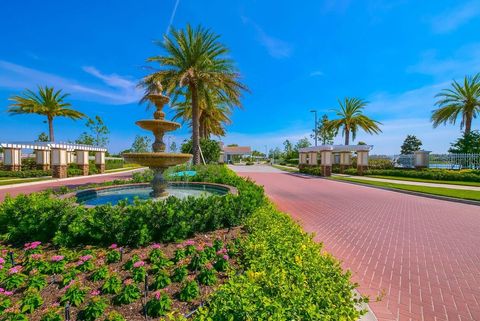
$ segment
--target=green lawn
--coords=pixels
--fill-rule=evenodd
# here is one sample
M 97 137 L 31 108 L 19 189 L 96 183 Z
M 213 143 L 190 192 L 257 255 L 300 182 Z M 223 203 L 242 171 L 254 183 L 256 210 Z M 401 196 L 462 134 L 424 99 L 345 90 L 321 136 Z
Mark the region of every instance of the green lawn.
M 297 172 L 299 171 L 298 168 L 297 168 L 286 166 L 279 165 L 273 164 L 271 166 L 278 169 L 289 172 Z
M 366 177 L 378 178 L 405 181 L 424 182 L 429 183 L 446 184 L 453 185 L 474 186 L 480 186 L 480 182 L 455 181 L 446 181 L 440 180 L 422 179 L 418 178 L 402 177 L 393 176 L 373 175 L 366 175 Z
M 380 182 L 374 181 L 370 181 L 348 177 L 335 176 L 330 179 L 345 181 L 348 181 L 362 184 L 375 186 L 416 192 L 449 197 L 470 200 L 480 201 L 480 192 L 476 191 L 463 190 L 443 188 L 431 187 L 409 185 L 390 183 Z

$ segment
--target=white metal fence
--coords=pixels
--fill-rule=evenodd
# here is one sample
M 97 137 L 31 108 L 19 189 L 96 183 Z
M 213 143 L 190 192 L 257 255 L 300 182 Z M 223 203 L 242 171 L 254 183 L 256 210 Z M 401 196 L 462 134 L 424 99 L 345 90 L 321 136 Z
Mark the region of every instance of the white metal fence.
M 480 154 L 429 154 L 429 168 L 448 169 L 454 170 L 467 169 L 480 169 Z M 388 159 L 392 161 L 394 167 L 399 168 L 414 168 L 414 156 L 412 153 L 407 155 L 371 155 L 370 158 L 373 159 Z

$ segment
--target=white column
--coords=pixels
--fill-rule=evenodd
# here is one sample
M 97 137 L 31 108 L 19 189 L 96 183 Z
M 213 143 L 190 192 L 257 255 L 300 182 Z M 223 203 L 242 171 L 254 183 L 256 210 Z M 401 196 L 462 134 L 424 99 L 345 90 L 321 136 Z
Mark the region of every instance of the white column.
M 99 173 L 104 173 L 105 171 L 105 152 L 101 151 L 95 153 L 95 162 L 97 169 Z
M 325 176 L 331 176 L 332 162 L 332 151 L 330 150 L 324 150 L 322 151 L 321 152 L 321 163 L 322 175 Z
M 36 158 L 37 169 L 42 170 L 49 170 L 50 168 L 50 150 L 35 150 L 35 154 Z
M 364 171 L 368 169 L 368 161 L 369 151 L 357 151 L 357 171 L 359 175 L 362 175 Z
M 53 148 L 52 151 L 52 176 L 55 178 L 63 178 L 67 177 L 67 149 Z
M 89 174 L 89 152 L 87 151 L 81 150 L 77 150 L 76 153 L 76 163 L 78 166 L 82 171 L 82 175 L 86 176 L 87 175 Z
M 311 152 L 309 153 L 310 161 L 309 163 L 312 165 L 317 165 L 318 163 L 318 153 L 316 152 Z
M 426 151 L 423 150 L 419 151 L 415 151 L 414 154 L 414 164 L 415 168 L 419 169 L 424 168 L 428 168 L 429 166 L 429 157 L 430 151 Z
M 21 169 L 21 149 L 15 148 L 4 148 L 4 165 L 7 170 L 12 171 L 20 171 Z

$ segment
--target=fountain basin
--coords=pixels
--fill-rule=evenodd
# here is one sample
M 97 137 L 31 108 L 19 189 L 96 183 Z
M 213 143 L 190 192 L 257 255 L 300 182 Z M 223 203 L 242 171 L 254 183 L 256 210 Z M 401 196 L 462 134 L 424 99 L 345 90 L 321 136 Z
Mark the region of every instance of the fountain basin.
M 180 124 L 178 123 L 164 120 L 160 120 L 155 119 L 151 120 L 140 120 L 136 122 L 137 125 L 143 129 L 151 131 L 159 131 L 164 132 L 173 131 L 179 128 Z
M 198 182 L 169 182 L 166 190 L 169 194 L 163 197 L 151 198 L 152 187 L 149 183 L 132 184 L 128 184 L 116 186 L 102 187 L 85 190 L 59 196 L 63 199 L 76 197 L 77 203 L 88 207 L 106 204 L 116 205 L 120 201 L 126 201 L 131 204 L 135 199 L 142 200 L 147 200 L 151 199 L 158 200 L 163 200 L 170 196 L 182 199 L 188 197 L 205 197 L 214 195 L 221 196 L 228 194 L 238 195 L 237 189 L 231 186 L 218 184 Z
M 151 153 L 128 153 L 121 155 L 124 157 L 125 161 L 139 164 L 143 166 L 147 166 L 153 168 L 166 168 L 187 162 L 193 156 L 190 154 L 176 153 L 155 152 Z

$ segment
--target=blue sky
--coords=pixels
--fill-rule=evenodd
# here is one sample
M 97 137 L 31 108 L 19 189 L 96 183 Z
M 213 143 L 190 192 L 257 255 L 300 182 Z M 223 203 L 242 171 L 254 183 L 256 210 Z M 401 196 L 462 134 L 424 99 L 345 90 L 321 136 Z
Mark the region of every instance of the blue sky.
M 244 109 L 235 111 L 225 142 L 250 145 L 260 150 L 280 145 L 286 139 L 296 140 L 309 135 L 313 126 L 312 108 L 332 116 L 331 110 L 337 106 L 337 98 L 356 96 L 370 101 L 365 113 L 382 122 L 383 134 L 377 136 L 359 135 L 357 139 L 373 144 L 375 154 L 396 154 L 406 134 L 416 134 L 424 143 L 424 149 L 443 153 L 460 134 L 459 126 L 442 126 L 433 130 L 429 118 L 435 100 L 433 96 L 455 79 L 480 71 L 480 1 L 337 0 L 283 1 L 199 1 L 195 0 L 117 1 L 26 1 L 4 1 L 0 6 L 0 113 L 0 141 L 30 141 L 47 128 L 40 116 L 10 116 L 5 112 L 10 96 L 38 84 L 53 86 L 71 93 L 70 100 L 75 107 L 90 116 L 100 115 L 111 129 L 110 150 L 117 151 L 128 148 L 137 134 L 149 134 L 134 125 L 135 120 L 149 118 L 152 113 L 137 103 L 141 93 L 135 86 L 138 80 L 148 72 L 146 58 L 161 52 L 152 42 L 161 38 L 171 22 L 173 27 L 182 28 L 188 23 L 205 25 L 221 35 L 251 92 L 243 97 Z M 84 121 L 57 119 L 55 125 L 57 140 L 74 140 L 84 129 Z M 172 134 L 178 143 L 189 134 L 186 126 Z M 477 119 L 473 128 L 480 127 Z M 340 135 L 335 142 L 343 142 Z

